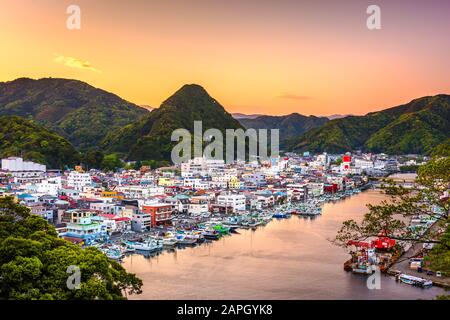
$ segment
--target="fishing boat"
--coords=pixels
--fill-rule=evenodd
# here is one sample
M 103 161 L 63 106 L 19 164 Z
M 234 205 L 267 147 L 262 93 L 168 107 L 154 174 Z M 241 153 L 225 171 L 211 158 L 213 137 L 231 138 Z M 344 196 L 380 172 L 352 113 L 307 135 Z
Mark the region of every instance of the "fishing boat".
M 321 211 L 316 209 L 312 209 L 305 211 L 300 215 L 307 216 L 316 216 L 321 215 Z
M 175 233 L 169 232 L 168 232 L 161 238 L 162 244 L 163 242 L 163 247 L 170 247 L 168 248 L 174 247 L 178 244 L 178 240 L 174 234 Z
M 212 240 L 218 240 L 221 236 L 221 234 L 215 230 L 210 228 L 206 228 L 202 233 L 205 239 Z
M 137 250 L 136 249 L 131 247 L 127 245 L 126 245 L 124 249 L 123 250 L 124 253 L 133 253 Z
M 262 224 L 261 223 L 259 220 L 255 219 L 251 219 L 248 223 L 248 226 L 252 229 L 254 230 L 257 229 L 258 226 Z
M 358 274 L 366 274 L 368 275 L 373 273 L 374 272 L 372 266 L 369 264 L 359 264 L 355 263 L 357 264 L 352 265 L 352 272 Z
M 166 247 L 173 247 L 177 245 L 178 243 L 178 239 L 174 238 L 165 238 L 161 241 L 163 242 L 163 246 Z
M 177 234 L 176 239 L 180 245 L 195 245 L 197 242 L 197 240 L 193 238 L 187 237 L 186 235 L 182 234 Z
M 140 251 L 155 252 L 163 249 L 163 245 L 162 241 L 153 239 L 149 239 L 144 242 L 125 242 L 126 245 L 131 248 Z
M 397 279 L 403 283 L 407 284 L 424 288 L 428 288 L 432 286 L 433 284 L 434 283 L 430 280 L 427 280 L 422 278 L 409 275 L 405 274 L 400 274 Z
M 224 218 L 222 222 L 222 225 L 230 229 L 230 232 L 235 232 L 235 230 L 241 227 L 241 221 L 243 220 L 236 217 L 227 217 L 229 218 Z
M 214 226 L 213 229 L 222 235 L 226 235 L 230 233 L 230 228 L 222 225 L 223 224 L 218 224 Z
M 123 258 L 123 253 L 118 249 L 114 248 L 110 248 L 106 250 L 105 253 L 108 258 L 119 261 L 120 260 Z
M 280 219 L 285 219 L 289 218 L 288 214 L 281 212 L 276 212 L 278 213 L 274 213 L 272 216 L 273 218 Z
M 202 234 L 201 231 L 195 230 L 191 230 L 193 231 L 185 232 L 183 233 L 187 239 L 192 239 L 196 241 L 194 242 L 201 243 L 205 241 L 205 239 Z

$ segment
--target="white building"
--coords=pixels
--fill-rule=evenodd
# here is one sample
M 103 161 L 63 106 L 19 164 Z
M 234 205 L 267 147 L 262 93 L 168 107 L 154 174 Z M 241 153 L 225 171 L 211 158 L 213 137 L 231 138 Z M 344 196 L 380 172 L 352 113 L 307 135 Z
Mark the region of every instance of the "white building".
M 36 163 L 29 161 L 25 161 L 21 158 L 17 157 L 10 157 L 6 159 L 2 159 L 2 169 L 6 171 L 15 172 L 31 171 L 46 172 L 46 166 L 41 164 Z
M 128 186 L 120 186 L 116 188 L 116 191 L 120 192 L 124 194 L 126 198 L 131 199 L 147 199 L 153 196 L 159 195 L 163 195 L 165 193 L 165 189 L 164 187 L 156 186 L 140 186 L 130 185 Z
M 189 214 L 195 216 L 201 215 L 209 212 L 209 204 L 208 197 L 192 197 L 189 204 L 188 211 Z
M 363 170 L 367 169 L 371 169 L 374 168 L 374 162 L 371 160 L 364 159 L 360 158 L 355 158 L 354 160 L 354 164 L 355 168 L 359 168 Z
M 116 204 L 113 200 L 113 198 L 97 198 L 99 202 L 94 202 L 90 203 L 90 210 L 99 211 L 108 214 L 116 214 L 120 213 L 120 207 L 116 205 Z
M 226 207 L 232 207 L 233 211 L 233 212 L 240 211 L 244 211 L 246 208 L 246 199 L 244 195 L 234 194 L 228 194 L 226 195 L 219 195 L 217 198 L 217 204 L 222 205 Z
M 206 189 L 227 189 L 228 187 L 228 182 L 226 181 L 216 181 L 212 180 L 214 181 L 208 181 L 208 188 Z
M 67 186 L 74 189 L 79 191 L 83 191 L 83 187 L 90 186 L 92 183 L 92 179 L 89 173 L 82 173 L 75 171 L 71 171 L 68 176 L 67 181 Z
M 131 229 L 136 232 L 140 232 L 149 231 L 151 228 L 152 222 L 152 218 L 150 214 L 140 213 L 141 212 L 133 214 L 131 224 Z
M 2 159 L 2 169 L 12 175 L 15 183 L 26 183 L 28 182 L 35 183 L 40 181 L 44 178 L 46 170 L 46 166 L 41 164 L 36 163 L 29 161 L 25 161 L 21 158 L 17 157 L 10 157 L 6 159 Z
M 203 189 L 208 189 L 209 186 L 207 182 L 197 178 L 185 178 L 183 181 L 183 186 L 195 189 L 200 189 L 205 190 Z
M 307 187 L 308 191 L 308 195 L 314 196 L 315 197 L 320 196 L 324 194 L 324 183 L 322 183 L 308 182 Z
M 317 157 L 316 161 L 320 163 L 323 167 L 324 166 L 328 167 L 330 163 L 331 162 L 329 157 L 327 153 L 323 153 L 323 154 L 317 156 Z
M 53 196 L 57 196 L 60 189 L 62 189 L 62 182 L 61 177 L 55 177 L 53 178 L 49 178 L 40 182 L 36 184 L 36 190 L 39 194 L 40 193 Z
M 223 171 L 225 164 L 224 160 L 207 159 L 203 157 L 198 157 L 181 164 L 181 175 L 184 179 L 186 177 L 203 176 L 212 175 L 215 173 Z

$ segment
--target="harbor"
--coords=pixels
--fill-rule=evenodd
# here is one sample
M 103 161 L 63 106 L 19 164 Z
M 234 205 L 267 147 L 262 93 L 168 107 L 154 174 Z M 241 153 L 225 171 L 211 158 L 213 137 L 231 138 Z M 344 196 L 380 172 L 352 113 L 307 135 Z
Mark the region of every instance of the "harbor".
M 321 215 L 324 204 L 337 202 L 360 193 L 362 189 L 352 189 L 344 192 L 324 195 L 304 201 L 300 201 L 289 203 L 282 203 L 263 210 L 247 211 L 236 215 L 224 214 L 213 214 L 209 213 L 195 216 L 189 215 L 179 215 L 172 219 L 170 226 L 161 226 L 145 232 L 134 232 L 129 230 L 113 236 L 97 240 L 88 245 L 96 247 L 105 253 L 109 258 L 120 261 L 129 254 L 140 254 L 149 257 L 159 254 L 165 250 L 171 251 L 204 244 L 219 240 L 224 237 L 239 233 L 243 230 L 250 230 L 255 231 L 260 227 L 265 226 L 274 220 L 289 219 L 293 216 L 309 219 L 313 219 Z
M 293 215 L 288 219 L 274 219 L 269 223 L 256 229 L 239 229 L 239 234 L 221 237 L 219 240 L 171 251 L 165 250 L 155 255 L 130 254 L 123 259 L 123 266 L 129 271 L 137 274 L 144 282 L 142 297 L 146 299 L 227 299 L 231 298 L 246 299 L 251 296 L 257 299 L 430 299 L 445 292 L 442 288 L 434 287 L 424 289 L 397 282 L 394 277 L 381 274 L 381 289 L 369 290 L 366 283 L 367 277 L 342 271 L 342 262 L 348 259 L 348 253 L 330 242 L 343 221 L 349 219 L 360 220 L 366 210 L 366 204 L 378 204 L 386 197 L 377 190 L 368 190 L 341 200 L 323 204 L 321 215 L 313 218 Z

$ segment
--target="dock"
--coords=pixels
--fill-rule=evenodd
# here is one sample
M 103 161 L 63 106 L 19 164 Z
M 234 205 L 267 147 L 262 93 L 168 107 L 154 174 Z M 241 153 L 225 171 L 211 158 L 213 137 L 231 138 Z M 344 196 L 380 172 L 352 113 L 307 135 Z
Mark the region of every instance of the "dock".
M 418 243 L 409 247 L 409 249 L 404 252 L 400 258 L 387 269 L 386 273 L 393 276 L 397 276 L 399 274 L 405 274 L 422 278 L 433 282 L 433 285 L 447 289 L 450 289 L 450 277 L 438 277 L 434 275 L 428 275 L 426 271 L 420 272 L 416 270 L 409 267 L 409 259 L 416 256 L 421 252 L 422 248 L 422 244 Z

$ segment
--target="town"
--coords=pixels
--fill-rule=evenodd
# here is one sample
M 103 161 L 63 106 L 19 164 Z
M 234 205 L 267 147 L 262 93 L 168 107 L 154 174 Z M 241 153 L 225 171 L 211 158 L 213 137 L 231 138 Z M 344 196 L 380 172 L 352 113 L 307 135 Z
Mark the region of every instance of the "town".
M 370 187 L 369 177 L 386 175 L 399 170 L 399 161 L 383 154 L 361 154 L 329 155 L 325 153 L 315 156 L 305 153 L 301 156 L 292 153 L 264 162 L 225 164 L 224 161 L 195 158 L 178 166 L 154 169 L 143 165 L 139 170 L 119 170 L 115 172 L 104 172 L 97 170 L 84 171 L 81 165 L 69 171 L 47 170 L 46 166 L 14 157 L 2 159 L 2 169 L 0 175 L 0 196 L 13 196 L 15 201 L 29 208 L 32 214 L 39 215 L 55 226 L 60 237 L 83 246 L 97 246 L 111 258 L 119 260 L 127 253 L 136 252 L 153 253 L 168 248 L 173 249 L 180 245 L 195 245 L 202 242 L 215 240 L 240 228 L 255 229 L 259 225 L 268 223 L 272 218 L 284 218 L 293 214 L 313 217 L 321 214 L 321 202 L 336 201 Z M 406 165 L 416 164 L 416 160 L 410 158 Z

